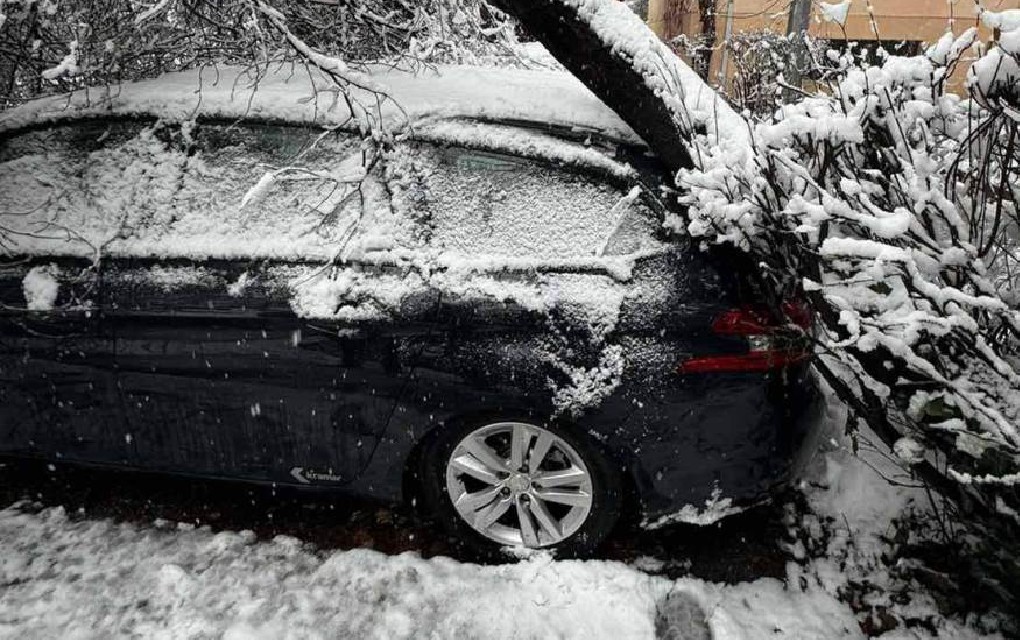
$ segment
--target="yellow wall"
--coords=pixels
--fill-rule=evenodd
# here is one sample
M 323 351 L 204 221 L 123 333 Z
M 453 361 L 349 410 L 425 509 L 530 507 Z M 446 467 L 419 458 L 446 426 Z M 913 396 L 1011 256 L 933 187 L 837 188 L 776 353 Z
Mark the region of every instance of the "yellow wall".
M 974 9 L 974 0 L 870 0 L 881 40 L 908 40 L 921 41 L 931 44 L 938 40 L 951 25 L 956 34 L 978 23 Z M 790 0 L 732 0 L 732 30 L 733 34 L 765 30 L 786 33 Z M 650 0 L 648 20 L 655 33 L 668 40 L 682 33 L 695 36 L 700 28 L 697 12 L 697 0 Z M 809 31 L 813 37 L 862 41 L 875 39 L 868 13 L 869 0 L 853 0 L 845 29 L 823 20 L 817 7 L 817 0 L 813 0 Z M 726 30 L 730 0 L 717 0 L 716 38 L 721 40 Z M 982 0 L 983 7 L 992 11 L 1020 8 L 1020 0 Z M 712 77 L 717 78 L 721 69 L 722 53 L 718 48 L 713 56 Z M 966 73 L 966 65 L 961 65 L 953 84 L 959 88 Z M 993 34 L 982 28 L 981 39 L 990 41 Z

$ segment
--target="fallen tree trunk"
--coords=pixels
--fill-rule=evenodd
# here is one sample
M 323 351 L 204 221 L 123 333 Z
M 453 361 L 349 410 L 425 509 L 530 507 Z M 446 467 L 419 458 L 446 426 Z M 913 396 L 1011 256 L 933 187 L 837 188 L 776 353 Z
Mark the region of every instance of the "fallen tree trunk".
M 694 166 L 691 144 L 696 125 L 687 111 L 686 96 L 689 92 L 714 93 L 647 28 L 641 20 L 621 3 L 594 2 L 563 0 L 496 0 L 495 4 L 516 17 L 530 35 L 540 41 L 558 61 L 587 86 L 637 132 L 673 172 Z
M 997 94 L 994 73 L 983 101 L 992 115 L 940 111 L 955 103 L 938 100 L 945 84 L 936 80 L 951 70 L 967 47 L 967 40 L 941 42 L 930 54 L 913 59 L 918 71 L 910 76 L 891 69 L 884 86 L 858 80 L 836 88 L 839 100 L 825 94 L 761 131 L 769 139 L 752 141 L 742 120 L 622 4 L 611 0 L 496 0 L 573 73 L 630 125 L 678 178 L 682 205 L 663 203 L 679 217 L 678 231 L 741 247 L 774 303 L 793 291 L 809 300 L 824 329 L 818 368 L 855 417 L 864 420 L 917 477 L 957 503 L 961 524 L 987 535 L 988 547 L 1016 545 L 1020 507 L 1020 436 L 1013 421 L 1020 413 L 1020 377 L 1005 352 L 1020 343 L 1020 314 L 996 295 L 980 253 L 981 219 L 974 221 L 973 201 L 984 197 L 996 211 L 1007 194 L 993 185 L 1018 181 L 1012 148 L 997 167 L 965 166 L 976 173 L 961 178 L 945 167 L 947 157 L 996 143 L 980 137 L 997 116 L 1007 123 L 1020 105 L 995 106 L 1015 97 L 1006 78 Z M 932 122 L 917 127 L 917 79 L 932 78 Z M 1017 581 L 1017 553 L 1005 553 L 1000 579 Z M 970 119 L 973 131 L 951 132 L 952 118 Z M 881 296 L 896 296 L 898 306 L 882 307 Z M 853 74 L 852 60 L 845 69 L 848 80 Z

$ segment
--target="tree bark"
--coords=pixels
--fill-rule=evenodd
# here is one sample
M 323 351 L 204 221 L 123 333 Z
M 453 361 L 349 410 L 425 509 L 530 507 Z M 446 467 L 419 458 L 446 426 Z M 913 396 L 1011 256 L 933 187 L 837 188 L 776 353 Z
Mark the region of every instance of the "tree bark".
M 635 130 L 671 171 L 694 167 L 688 145 L 691 135 L 679 125 L 662 98 L 647 85 L 643 76 L 630 61 L 604 41 L 578 13 L 576 9 L 561 0 L 496 0 L 495 4 L 518 18 L 525 30 L 544 45 L 552 55 Z M 656 37 L 649 30 L 649 37 Z
M 701 45 L 697 50 L 695 57 L 696 59 L 695 70 L 707 81 L 711 71 L 711 63 L 716 44 L 717 0 L 698 0 L 698 7 L 701 25 L 701 32 L 700 37 Z
M 795 87 L 800 87 L 802 80 L 802 70 L 807 64 L 807 46 L 805 40 L 807 31 L 810 25 L 811 0 L 792 0 L 788 19 L 787 34 L 790 38 L 794 53 L 792 63 L 788 65 L 784 72 L 786 82 Z M 796 93 L 788 90 L 786 94 L 787 100 L 791 100 L 796 97 Z
M 787 34 L 789 35 L 800 34 L 808 30 L 811 6 L 810 0 L 792 0 L 788 19 Z
M 635 129 L 672 171 L 691 167 L 691 154 L 687 145 L 690 135 L 679 127 L 666 104 L 667 96 L 656 95 L 647 85 L 643 76 L 625 56 L 613 49 L 606 34 L 601 34 L 578 13 L 569 0 L 497 0 L 507 11 L 517 16 L 527 30 L 544 44 L 554 56 Z M 887 418 L 888 408 L 881 399 L 866 392 L 859 398 L 845 385 L 836 393 L 850 404 L 872 427 L 880 438 L 891 447 L 901 435 Z M 883 358 L 856 353 L 857 358 L 876 379 L 893 384 L 897 376 L 882 367 Z M 944 492 L 952 492 L 953 486 L 934 466 L 924 463 L 913 468 L 919 475 Z M 811 297 L 815 309 L 824 317 L 826 326 L 838 327 L 838 312 L 819 294 Z M 808 264 L 814 258 L 795 242 L 781 248 L 794 256 L 792 264 Z M 832 383 L 839 387 L 837 376 L 822 366 L 821 370 Z M 801 25 L 802 13 L 791 13 L 791 26 Z

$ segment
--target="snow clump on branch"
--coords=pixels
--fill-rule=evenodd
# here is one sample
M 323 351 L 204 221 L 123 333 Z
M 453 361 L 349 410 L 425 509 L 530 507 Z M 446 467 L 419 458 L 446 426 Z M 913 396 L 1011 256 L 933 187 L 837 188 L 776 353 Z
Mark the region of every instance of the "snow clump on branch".
M 998 486 L 1015 485 L 1020 464 L 1020 374 L 1016 369 L 1020 313 L 1003 299 L 1000 275 L 1013 272 L 1018 254 L 1001 230 L 1017 221 L 1017 97 L 1019 31 L 1009 33 L 971 67 L 968 99 L 946 91 L 946 80 L 977 38 L 974 28 L 957 37 L 947 35 L 922 56 L 889 56 L 880 65 L 860 66 L 851 55 L 829 56 L 839 64 L 838 80 L 829 94 L 820 93 L 783 106 L 753 129 L 754 160 L 742 164 L 722 150 L 703 150 L 704 167 L 679 172 L 688 217 L 674 216 L 667 223 L 710 244 L 731 244 L 749 253 L 776 290 L 793 289 L 810 299 L 823 320 L 820 369 L 856 403 L 851 405 L 889 443 L 910 441 L 910 461 L 917 470 L 921 450 L 926 452 L 928 478 Z M 982 496 L 978 500 L 987 506 L 999 499 Z M 938 464 L 931 451 L 948 454 Z

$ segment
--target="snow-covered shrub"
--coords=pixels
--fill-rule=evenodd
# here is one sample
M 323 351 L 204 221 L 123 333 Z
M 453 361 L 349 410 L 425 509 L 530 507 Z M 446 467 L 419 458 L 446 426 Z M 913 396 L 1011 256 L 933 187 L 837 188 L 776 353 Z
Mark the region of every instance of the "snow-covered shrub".
M 804 34 L 786 36 L 770 30 L 737 33 L 722 43 L 726 64 L 727 78 L 719 78 L 720 90 L 735 108 L 755 118 L 771 116 L 776 107 L 791 96 L 800 93 L 794 86 L 803 83 L 817 83 L 825 80 L 831 71 L 825 63 L 825 43 Z M 804 78 L 804 70 L 809 71 Z
M 702 149 L 700 168 L 679 172 L 688 215 L 674 217 L 671 223 L 710 244 L 732 244 L 744 250 L 761 269 L 767 293 L 794 292 L 810 300 L 821 319 L 819 369 L 859 419 L 865 420 L 915 473 L 944 493 L 958 495 L 968 517 L 981 520 L 1014 541 L 1020 497 L 1020 373 L 1015 356 L 1020 324 L 1015 295 L 1006 291 L 1016 267 L 1015 230 L 1020 160 L 1016 131 L 1020 125 L 1020 31 L 1007 33 L 971 67 L 966 98 L 948 92 L 945 81 L 975 43 L 977 32 L 973 28 L 956 37 L 948 34 L 921 56 L 885 56 L 881 64 L 868 66 L 851 54 L 831 54 L 837 73 L 831 92 L 813 94 L 781 107 L 752 130 L 753 153 L 742 158 L 718 149 Z M 1020 569 L 1013 553 L 1006 576 Z

